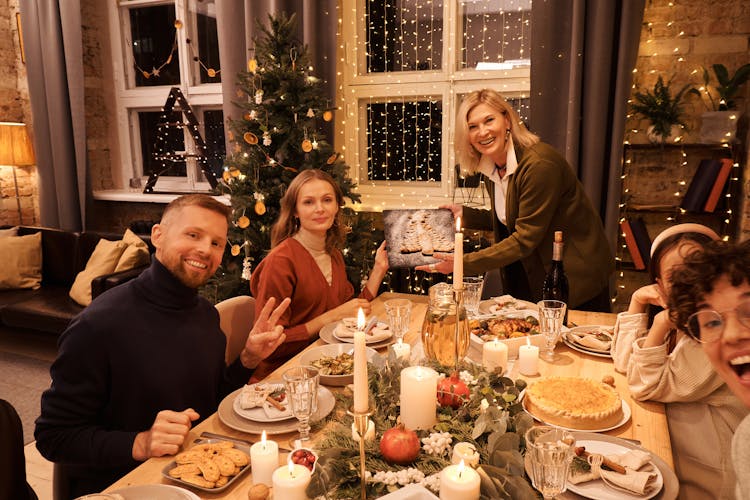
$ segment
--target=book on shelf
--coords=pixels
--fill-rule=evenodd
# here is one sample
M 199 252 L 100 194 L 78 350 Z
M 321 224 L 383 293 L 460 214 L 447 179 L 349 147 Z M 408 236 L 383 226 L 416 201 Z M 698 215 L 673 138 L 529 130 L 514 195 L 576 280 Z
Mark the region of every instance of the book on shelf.
M 642 218 L 626 218 L 619 222 L 627 247 L 636 270 L 645 270 L 650 261 L 650 253 L 651 241 Z
M 717 206 L 725 187 L 733 166 L 733 161 L 728 158 L 724 158 L 720 160 L 721 162 L 721 167 L 717 175 L 706 201 L 704 208 L 704 212 L 714 212 Z
M 699 164 L 684 196 L 680 206 L 684 210 L 692 212 L 703 212 L 710 194 L 720 172 L 722 167 L 722 159 L 702 159 Z

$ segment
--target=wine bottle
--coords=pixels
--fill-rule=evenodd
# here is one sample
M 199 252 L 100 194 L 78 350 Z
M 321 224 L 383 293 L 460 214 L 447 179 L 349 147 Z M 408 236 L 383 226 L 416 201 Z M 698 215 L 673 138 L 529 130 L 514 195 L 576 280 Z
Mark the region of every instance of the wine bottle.
M 568 304 L 569 292 L 568 280 L 564 270 L 563 261 L 563 235 L 562 231 L 555 231 L 554 236 L 552 262 L 551 267 L 547 273 L 543 284 L 542 297 L 545 300 L 559 300 Z M 567 325 L 567 308 L 563 323 Z

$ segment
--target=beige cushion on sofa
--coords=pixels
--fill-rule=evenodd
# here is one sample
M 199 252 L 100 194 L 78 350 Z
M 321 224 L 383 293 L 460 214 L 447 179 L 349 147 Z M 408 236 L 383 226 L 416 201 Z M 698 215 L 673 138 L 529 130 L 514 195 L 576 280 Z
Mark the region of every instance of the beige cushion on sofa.
M 17 236 L 18 230 L 18 226 L 17 226 L 6 229 L 0 229 L 0 238 L 4 237 Z
M 26 288 L 37 289 L 41 286 L 42 274 L 42 232 L 24 236 L 9 236 L 0 238 L 0 254 L 2 258 L 2 265 L 0 265 L 0 289 L 15 289 Z
M 128 246 L 124 241 L 111 241 L 103 239 L 98 242 L 94 251 L 87 262 L 86 267 L 83 271 L 79 272 L 70 290 L 69 295 L 72 299 L 82 306 L 86 306 L 90 304 L 92 300 L 91 289 L 91 281 L 96 277 L 114 272 L 121 257 Z
M 150 260 L 150 256 L 148 246 L 145 242 L 129 229 L 124 234 L 122 241 L 128 245 L 119 260 L 114 271 L 117 272 L 128 270 L 140 266 L 148 264 Z

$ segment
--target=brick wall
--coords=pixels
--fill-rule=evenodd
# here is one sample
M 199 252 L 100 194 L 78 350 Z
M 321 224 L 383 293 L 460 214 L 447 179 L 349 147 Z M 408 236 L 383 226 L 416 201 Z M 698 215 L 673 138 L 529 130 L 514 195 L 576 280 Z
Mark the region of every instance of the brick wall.
M 0 121 L 20 122 L 27 123 L 33 139 L 33 125 L 31 117 L 25 66 L 21 59 L 16 16 L 18 10 L 18 0 L 0 0 L 0 74 Z M 0 166 L 0 225 L 22 223 L 32 225 L 39 221 L 37 172 L 35 166 L 14 168 L 7 166 Z

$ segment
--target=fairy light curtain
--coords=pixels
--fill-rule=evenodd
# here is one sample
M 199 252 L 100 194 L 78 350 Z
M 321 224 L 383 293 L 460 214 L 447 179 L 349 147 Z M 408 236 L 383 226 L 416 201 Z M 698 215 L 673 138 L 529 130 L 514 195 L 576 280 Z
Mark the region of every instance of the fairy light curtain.
M 366 131 L 367 174 L 369 181 L 442 181 L 442 141 L 451 139 L 443 134 L 442 125 L 444 104 L 439 96 L 410 96 L 367 100 L 363 105 L 366 113 Z M 417 2 L 402 0 L 368 0 L 366 4 L 366 67 L 369 74 L 442 71 L 444 44 L 443 1 Z M 457 70 L 476 69 L 501 69 L 529 65 L 529 49 L 531 37 L 531 0 L 467 0 L 459 2 L 462 38 Z M 523 119 L 528 117 L 529 99 L 518 99 L 516 103 Z

